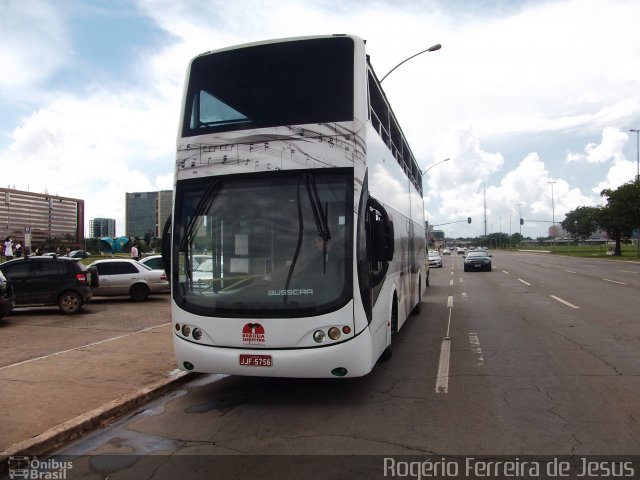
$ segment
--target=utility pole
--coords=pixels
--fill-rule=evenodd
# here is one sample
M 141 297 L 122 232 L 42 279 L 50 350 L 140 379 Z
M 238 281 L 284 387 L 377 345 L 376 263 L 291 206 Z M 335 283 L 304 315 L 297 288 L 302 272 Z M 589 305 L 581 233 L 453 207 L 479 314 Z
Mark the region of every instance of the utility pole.
M 484 207 L 484 235 L 486 241 L 487 235 L 487 224 L 486 205 L 486 185 L 483 184 Z

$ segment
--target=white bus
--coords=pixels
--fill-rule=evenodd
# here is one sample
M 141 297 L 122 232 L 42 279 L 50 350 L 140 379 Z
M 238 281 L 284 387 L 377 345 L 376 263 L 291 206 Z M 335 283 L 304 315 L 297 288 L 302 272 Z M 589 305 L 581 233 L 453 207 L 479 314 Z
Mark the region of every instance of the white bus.
M 356 36 L 336 35 L 272 40 L 227 48 L 195 56 L 188 69 L 179 129 L 171 233 L 166 229 L 164 252 L 171 275 L 174 346 L 179 367 L 188 371 L 256 376 L 305 377 L 354 377 L 368 374 L 379 359 L 390 356 L 393 339 L 411 312 L 418 312 L 428 281 L 421 173 L 366 55 L 364 41 Z

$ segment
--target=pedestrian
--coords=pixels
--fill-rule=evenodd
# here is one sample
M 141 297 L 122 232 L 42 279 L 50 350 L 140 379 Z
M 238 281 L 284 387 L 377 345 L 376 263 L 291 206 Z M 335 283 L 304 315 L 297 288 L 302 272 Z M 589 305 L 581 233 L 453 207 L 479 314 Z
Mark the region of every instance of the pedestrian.
M 19 258 L 22 256 L 22 246 L 20 242 L 21 241 L 18 241 L 15 247 L 15 255 L 18 259 Z
M 13 244 L 12 240 L 10 236 L 5 237 L 4 248 L 4 255 L 6 259 L 7 260 L 11 260 L 13 257 Z
M 139 254 L 139 250 L 135 243 L 131 248 L 131 255 L 132 259 L 138 261 L 140 258 Z

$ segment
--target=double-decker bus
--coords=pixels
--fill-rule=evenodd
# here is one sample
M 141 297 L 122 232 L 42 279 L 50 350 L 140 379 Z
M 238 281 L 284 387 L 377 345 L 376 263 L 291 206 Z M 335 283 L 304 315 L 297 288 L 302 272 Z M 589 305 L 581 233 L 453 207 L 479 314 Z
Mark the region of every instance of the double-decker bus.
M 412 312 L 418 312 L 428 283 L 421 174 L 411 150 L 365 53 L 365 42 L 357 36 L 335 35 L 280 39 L 247 44 L 200 54 L 191 61 L 186 80 L 178 138 L 172 219 L 163 250 L 172 282 L 172 313 L 174 350 L 180 368 L 193 371 L 256 376 L 306 377 L 353 377 L 368 374 L 379 359 L 389 357 L 394 337 Z

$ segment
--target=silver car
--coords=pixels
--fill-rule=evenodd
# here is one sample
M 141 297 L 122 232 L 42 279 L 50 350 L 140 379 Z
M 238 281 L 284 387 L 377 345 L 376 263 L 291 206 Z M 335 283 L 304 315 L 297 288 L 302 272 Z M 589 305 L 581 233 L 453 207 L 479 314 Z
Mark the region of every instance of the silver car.
M 442 258 L 438 252 L 436 251 L 429 251 L 428 254 L 428 258 L 429 266 L 438 267 L 438 268 L 442 268 Z
M 143 301 L 147 299 L 149 294 L 170 292 L 170 285 L 164 272 L 160 270 L 155 270 L 134 260 L 124 259 L 106 259 L 93 262 L 89 267 L 96 267 L 99 275 L 99 286 L 92 288 L 94 296 L 114 296 L 129 295 L 135 301 Z

